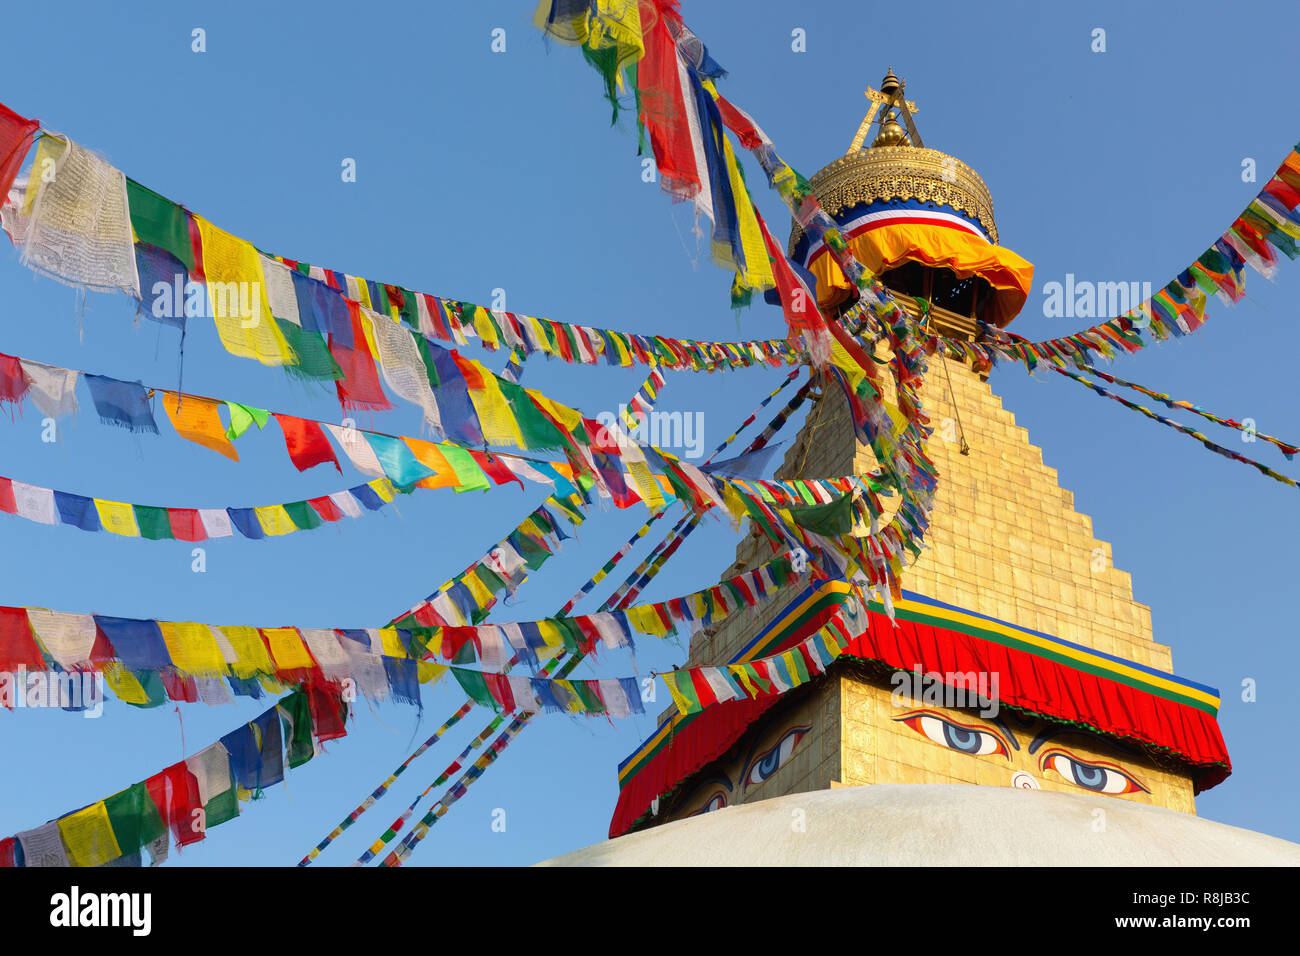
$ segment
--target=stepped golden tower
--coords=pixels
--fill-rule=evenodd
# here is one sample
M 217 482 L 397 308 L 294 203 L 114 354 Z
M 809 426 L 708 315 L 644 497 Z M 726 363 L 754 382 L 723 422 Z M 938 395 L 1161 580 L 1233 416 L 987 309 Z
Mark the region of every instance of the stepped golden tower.
M 1226 777 L 1227 763 L 1216 724 L 1217 692 L 1173 676 L 1170 648 L 1154 640 L 1150 609 L 1134 599 L 1129 574 L 1114 565 L 1109 544 L 1094 537 L 1092 526 L 988 384 L 987 374 L 938 350 L 931 356 L 922 399 L 934 431 L 926 447 L 940 478 L 922 556 L 904 572 L 898 625 L 876 621 L 877 651 L 847 651 L 822 677 L 759 708 L 721 703 L 707 719 L 688 721 L 667 710 L 657 733 L 620 766 L 620 798 L 610 836 L 738 804 L 843 786 L 909 783 L 969 784 L 1089 793 L 1195 813 L 1194 793 Z M 813 193 L 838 224 L 853 253 L 931 333 L 970 340 L 980 335 L 980 323 L 1002 328 L 1021 311 L 1030 289 L 1032 265 L 999 243 L 990 193 L 978 173 L 954 157 L 923 144 L 903 82 L 890 71 L 878 89 L 867 89 L 870 109 L 845 153 L 811 178 Z M 824 387 L 776 475 L 781 478 L 863 475 L 876 467 L 871 450 L 857 440 L 843 393 Z M 700 632 L 691 642 L 689 664 L 723 664 L 769 653 L 814 614 L 819 591 L 799 585 L 748 614 Z M 847 306 L 852 286 L 825 251 L 794 226 L 789 258 L 815 278 L 818 302 L 828 316 Z M 983 695 L 955 699 L 945 665 L 974 659 L 1003 661 L 969 677 Z M 741 543 L 727 577 L 771 559 L 771 546 L 755 532 Z

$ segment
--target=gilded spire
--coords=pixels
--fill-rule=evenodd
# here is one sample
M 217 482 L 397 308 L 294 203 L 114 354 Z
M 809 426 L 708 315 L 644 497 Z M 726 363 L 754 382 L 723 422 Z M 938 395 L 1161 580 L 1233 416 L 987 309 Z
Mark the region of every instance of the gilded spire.
M 872 103 L 847 152 L 851 153 L 861 150 L 878 111 L 883 105 L 886 109 L 880 117 L 878 135 L 872 143 L 872 148 L 883 146 L 913 146 L 925 148 L 912 117 L 919 111 L 915 103 L 905 99 L 905 81 L 894 74 L 891 67 L 882 81 L 880 90 L 868 87 L 864 94 Z M 906 127 L 906 132 L 899 122 L 900 115 Z

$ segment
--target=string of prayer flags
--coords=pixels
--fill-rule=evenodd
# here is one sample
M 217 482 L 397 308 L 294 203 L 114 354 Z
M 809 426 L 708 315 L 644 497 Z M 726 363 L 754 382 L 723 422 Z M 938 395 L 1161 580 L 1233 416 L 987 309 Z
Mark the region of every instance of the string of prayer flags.
M 462 753 L 428 788 L 414 800 L 394 825 L 389 828 L 362 856 L 357 862 L 360 866 L 370 861 L 390 842 L 407 822 L 419 803 L 428 792 L 440 785 L 454 772 L 459 769 L 460 763 L 492 733 L 504 714 L 499 714 Z M 659 511 L 631 537 L 625 546 L 593 576 L 592 582 L 583 586 L 575 596 L 559 613 L 558 617 L 564 617 L 581 596 L 589 591 L 591 585 L 603 577 L 629 552 L 631 547 L 665 511 Z M 688 532 L 699 524 L 700 515 L 696 513 L 685 516 L 679 521 L 665 542 L 661 542 L 630 576 L 626 586 L 630 586 L 635 581 L 643 588 L 650 576 L 642 573 L 663 549 L 665 544 L 684 523 Z M 536 661 L 531 631 L 526 634 L 523 642 L 510 639 L 512 647 L 522 643 L 528 645 L 518 649 L 503 671 L 507 671 L 520 659 Z M 493 750 L 504 746 L 520 731 L 531 715 L 526 713 L 519 718 L 520 724 L 498 738 L 493 744 Z M 570 656 L 559 668 L 557 676 L 566 677 L 585 656 L 579 652 Z M 632 595 L 618 605 L 618 591 L 600 606 L 601 613 L 613 609 L 626 609 L 631 602 Z M 451 794 L 450 790 L 433 810 L 434 816 L 425 818 L 425 824 L 445 813 L 451 805 L 445 801 Z M 706 462 L 722 452 L 736 437 L 740 429 L 736 429 L 715 451 Z M 751 448 L 760 447 L 766 442 L 773 429 L 770 427 L 752 443 Z M 519 686 L 519 700 L 532 693 L 532 683 Z M 772 593 L 765 589 L 761 576 L 756 586 L 765 598 Z M 759 408 L 768 403 L 793 377 L 766 398 Z M 399 861 L 399 856 L 391 854 L 384 862 L 391 865 Z M 545 676 L 550 670 L 551 664 L 543 668 L 540 676 Z M 503 631 L 517 626 L 523 631 L 521 625 L 503 625 Z M 402 854 L 408 854 L 413 847 L 408 845 Z M 655 564 L 660 567 L 667 554 Z M 537 646 L 542 643 L 539 632 L 537 636 Z M 516 696 L 513 686 L 511 692 L 512 697 Z M 609 688 L 609 693 L 613 694 L 613 688 Z M 526 704 L 533 701 L 525 700 Z
M 162 540 L 201 541 L 238 535 L 254 541 L 300 531 L 312 530 L 345 517 L 359 518 L 367 512 L 380 510 L 403 491 L 382 477 L 362 485 L 307 500 L 273 505 L 239 508 L 195 509 L 120 503 L 37 486 L 0 476 L 0 511 L 40 523 L 68 525 L 90 533 L 103 531 L 123 536 Z
M 1079 368 L 1095 362 L 1094 353 L 1111 360 L 1121 353 L 1133 354 L 1155 341 L 1163 341 L 1195 332 L 1206 322 L 1205 305 L 1210 294 L 1231 306 L 1244 296 L 1244 271 L 1247 264 L 1266 277 L 1272 278 L 1280 253 L 1292 260 L 1300 256 L 1300 151 L 1293 149 L 1243 212 L 1210 247 L 1159 291 L 1120 315 L 1073 334 L 1036 342 L 987 326 L 974 344 L 945 338 L 945 343 L 955 354 L 975 359 L 987 368 L 1001 355 L 1023 363 L 1031 370 L 1042 360 L 1058 366 L 1069 364 Z
M 366 865 L 401 831 L 425 796 L 436 787 L 440 786 L 454 773 L 461 769 L 461 763 L 493 733 L 504 719 L 505 714 L 498 714 L 487 725 L 434 781 L 412 801 L 397 820 L 362 855 L 354 865 Z M 543 644 L 539 628 L 525 628 L 522 624 L 503 625 L 502 630 L 510 634 L 509 643 L 515 652 L 503 667 L 502 674 L 506 673 L 521 660 L 527 660 L 535 669 L 539 663 L 536 652 Z M 632 546 L 664 512 L 655 513 L 603 567 L 556 616 L 564 617 L 581 595 L 587 593 L 592 585 L 629 552 Z M 459 713 L 463 713 L 475 703 L 474 697 L 469 697 Z M 423 746 L 403 764 L 403 768 L 424 751 Z M 381 797 L 386 788 L 382 785 L 375 793 Z M 300 865 L 306 865 L 312 857 L 310 853 Z M 331 836 L 318 847 L 317 851 L 329 842 Z M 549 671 L 549 663 L 540 673 L 545 674 Z M 575 663 L 578 658 L 571 658 L 569 664 Z M 530 515 L 521 529 L 532 519 Z
M 769 598 L 795 576 L 788 556 L 779 556 L 766 564 L 689 595 L 624 610 L 501 625 L 438 625 L 406 624 L 374 630 L 220 627 L 197 623 L 129 619 L 27 608 L 0 608 L 0 664 L 21 666 L 23 672 L 90 668 L 104 674 L 121 700 L 148 707 L 167 699 L 199 700 L 198 680 L 226 680 L 236 695 L 249 695 L 251 677 L 272 685 L 306 686 L 352 679 L 367 696 L 419 702 L 417 685 L 441 677 L 446 668 L 419 659 L 436 655 L 460 664 L 475 660 L 498 667 L 519 657 L 534 660 L 566 653 L 586 656 L 599 648 L 631 647 L 636 633 L 662 638 L 676 633 L 680 624 L 692 629 L 717 622 Z M 491 605 L 492 593 L 482 580 L 466 574 L 431 603 L 429 608 L 473 618 L 478 607 Z M 486 703 L 491 694 L 499 704 L 507 688 L 492 674 L 453 668 L 453 673 L 475 700 Z M 6 673 L 0 686 L 0 703 L 10 707 L 29 705 L 27 690 Z M 549 686 L 540 690 L 543 706 L 558 692 Z M 508 577 L 514 570 L 498 554 L 494 559 Z M 461 608 L 455 602 L 457 586 L 470 598 Z M 591 704 L 584 684 L 573 692 Z M 511 685 L 511 693 L 525 694 L 526 687 Z M 499 590 L 506 583 L 489 571 Z M 164 693 L 150 692 L 161 679 Z
M 331 433 L 361 473 L 387 479 L 389 484 L 369 483 L 351 490 L 367 509 L 375 510 L 383 505 L 372 498 L 416 485 L 427 488 L 452 487 L 461 492 L 528 479 L 556 487 L 556 507 L 572 515 L 566 501 L 594 484 L 623 508 L 645 499 L 634 488 L 652 483 L 701 511 L 720 505 L 734 521 L 758 514 L 768 534 L 778 541 L 786 519 L 760 502 L 783 507 L 792 504 L 826 502 L 863 482 L 855 478 L 752 482 L 719 474 L 711 475 L 650 445 L 644 450 L 646 463 L 653 459 L 666 473 L 656 476 L 647 471 L 637 480 L 631 476 L 638 466 L 636 456 L 624 456 L 632 471 L 626 479 L 611 458 L 598 461 L 593 455 L 620 450 L 620 442 L 600 437 L 602 426 L 547 400 L 546 405 L 556 415 L 570 415 L 574 435 L 584 433 L 595 453 L 580 445 L 587 459 L 571 457 L 587 470 L 581 473 L 563 464 L 467 449 L 451 442 L 433 443 L 320 422 L 294 426 L 310 434 L 312 425 Z M 221 441 L 229 442 L 225 427 L 218 436 L 211 404 L 217 400 L 185 393 L 172 393 L 88 373 L 69 373 L 87 377 L 101 417 L 140 430 L 156 429 L 147 396 L 163 391 L 165 406 L 190 438 L 221 451 Z M 307 526 L 288 522 L 277 512 L 257 516 L 273 519 L 268 523 L 248 517 L 240 529 L 252 537 L 282 533 Z M 246 429 L 277 414 L 226 400 L 233 422 Z M 107 509 L 116 517 L 105 518 L 105 508 L 99 508 L 104 525 L 127 535 L 135 534 L 130 505 Z M 932 465 L 928 472 L 914 463 L 928 460 L 904 457 L 913 487 L 924 477 L 933 486 Z M 19 359 L 25 379 L 29 367 L 57 372 L 57 368 Z M 919 532 L 920 525 L 914 522 L 895 531 L 904 536 Z M 290 416 L 277 416 L 283 430 Z M 334 500 L 336 506 L 347 509 L 349 502 Z M 192 401 L 196 407 L 190 414 L 183 411 Z M 304 512 L 308 525 L 315 520 Z
M 753 699 L 788 692 L 820 676 L 851 642 L 853 638 L 840 613 L 830 622 L 796 645 L 777 654 L 745 662 L 725 665 L 684 668 L 661 674 L 679 713 L 683 716 L 701 711 L 711 705 L 739 699 Z
M 527 579 L 527 574 L 540 568 L 568 536 L 547 506 L 558 505 L 561 499 L 553 496 L 526 516 L 515 529 L 462 572 L 443 584 L 424 600 L 393 620 L 390 625 L 466 627 L 481 622 L 503 593 L 512 593 Z M 576 515 L 575 527 L 583 518 L 576 502 L 569 516 Z
M 1156 392 L 1139 385 L 1085 364 L 1082 370 L 1107 382 L 1129 388 L 1158 401 L 1170 409 L 1183 409 L 1222 426 L 1241 432 L 1246 440 L 1259 440 L 1267 442 L 1277 447 L 1288 460 L 1292 460 L 1300 448 L 1258 431 L 1253 425 L 1219 417 L 1192 403 L 1173 399 L 1169 395 Z
M 207 830 L 238 817 L 241 803 L 258 797 L 263 788 L 283 781 L 285 769 L 298 767 L 314 756 L 320 743 L 346 735 L 345 718 L 347 707 L 336 690 L 315 686 L 291 693 L 253 720 L 203 750 L 103 800 L 0 842 L 0 866 L 20 867 L 142 865 L 141 850 L 147 850 L 153 866 L 166 859 L 171 841 L 181 848 L 206 839 Z
M 384 858 L 380 865 L 392 867 L 400 866 L 429 831 L 430 827 L 449 810 L 451 806 L 467 792 L 468 787 L 481 777 L 488 766 L 495 761 L 526 723 L 529 715 L 521 715 L 511 722 L 488 750 L 469 767 L 436 805 L 416 825 L 397 847 Z
M 433 781 L 414 799 L 397 819 L 352 865 L 357 866 L 366 865 L 393 840 L 405 826 L 419 804 L 428 793 L 445 782 L 454 774 L 461 770 L 463 762 L 467 759 L 468 755 L 483 744 L 488 736 L 495 732 L 505 720 L 506 714 L 498 714 L 488 724 Z M 475 704 L 472 700 L 466 702 L 463 710 L 467 711 Z
M 1263 474 L 1289 486 L 1300 489 L 1300 483 L 1256 461 L 1217 444 L 1201 433 L 1187 426 L 1160 415 L 1138 404 L 1131 402 L 1075 372 L 1055 365 L 1049 365 L 1048 367 L 1089 388 L 1097 394 L 1118 402 L 1125 407 L 1197 440 L 1206 448 L 1224 457 L 1253 467 Z
M 746 114 L 721 98 L 712 82 L 723 74 L 702 43 L 685 27 L 675 6 L 651 1 L 657 15 L 649 22 L 638 21 L 646 51 L 637 63 L 634 77 L 643 127 L 649 133 L 663 187 L 679 199 L 688 199 L 713 220 L 716 239 L 727 239 L 733 251 L 746 247 L 744 217 L 753 217 L 752 235 L 759 238 L 774 269 L 769 280 L 747 284 L 740 268 L 732 289 L 733 304 L 743 303 L 754 288 L 774 285 L 795 332 L 802 324 L 810 360 L 842 383 L 859 437 L 870 446 L 904 501 L 880 540 L 857 541 L 842 553 L 880 559 L 861 568 L 871 581 L 897 591 L 903 543 L 907 553 L 916 553 L 933 502 L 934 470 L 922 446 L 929 431 L 917 391 L 926 371 L 925 341 L 908 313 L 900 307 L 886 288 L 854 257 L 835 223 L 808 189 L 806 181 L 780 159 L 770 141 Z M 872 380 L 878 377 L 873 360 L 838 322 L 828 322 L 818 311 L 794 308 L 795 300 L 812 295 L 773 239 L 743 188 L 727 190 L 733 180 L 723 125 L 729 127 L 760 161 L 771 185 L 786 202 L 799 225 L 817 242 L 824 243 L 860 296 L 850 315 L 869 309 L 896 359 L 890 366 L 897 388 L 900 423 L 892 423 Z M 595 0 L 561 5 L 547 1 L 535 22 L 544 30 L 579 15 L 595 15 L 633 30 L 628 11 L 601 8 Z M 665 471 L 677 497 L 705 489 L 669 465 Z M 801 539 L 774 516 L 765 516 L 764 531 L 794 540 Z M 705 505 L 697 495 L 689 499 L 697 510 Z M 841 560 L 827 553 L 823 559 L 837 565 Z
M 788 340 L 705 342 L 594 328 L 496 310 L 381 283 L 278 256 L 262 255 L 250 244 L 120 173 L 90 152 L 61 137 L 45 135 L 20 201 L 3 208 L 4 226 L 30 266 L 84 288 L 125 291 L 137 299 L 153 296 L 143 314 L 161 322 L 180 326 L 186 316 L 213 315 L 222 344 L 233 354 L 281 366 L 302 377 L 335 381 L 341 401 L 349 408 L 387 408 L 375 370 L 376 360 L 393 390 L 430 410 L 416 375 L 434 339 L 464 345 L 475 338 L 491 349 L 507 347 L 523 358 L 536 352 L 568 362 L 628 366 L 637 363 L 698 371 L 801 364 L 803 354 Z M 12 183 L 38 125 L 0 107 L 0 185 Z M 382 324 L 363 329 L 362 310 L 414 335 L 413 346 Z M 48 166 L 57 170 L 57 176 L 41 175 Z
M 302 867 L 309 866 L 329 845 L 356 822 L 378 800 L 382 798 L 396 781 L 414 761 L 440 740 L 442 736 L 471 711 L 474 704 L 469 700 L 454 713 L 380 784 L 360 805 L 350 813 L 315 847 L 296 865 Z

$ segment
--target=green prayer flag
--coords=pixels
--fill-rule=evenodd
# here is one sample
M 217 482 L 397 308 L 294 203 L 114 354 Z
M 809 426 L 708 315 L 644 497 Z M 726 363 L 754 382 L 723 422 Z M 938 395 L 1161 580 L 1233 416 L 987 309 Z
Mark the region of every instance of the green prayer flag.
M 548 558 L 552 556 L 552 552 L 538 541 L 534 536 L 522 533 L 511 537 L 510 542 L 523 559 L 527 568 L 531 571 L 537 570 Z
M 251 425 L 256 423 L 260 429 L 266 425 L 270 417 L 270 413 L 266 410 L 231 402 L 225 402 L 230 415 L 230 425 L 226 433 L 228 439 L 236 439 L 246 432 Z
M 583 704 L 586 711 L 590 713 L 605 713 L 607 708 L 589 681 L 576 679 L 568 682 Z
M 104 802 L 114 836 L 123 854 L 130 854 L 167 833 L 167 826 L 162 820 L 156 805 L 149 795 L 145 784 L 141 782 L 107 798 Z
M 210 828 L 226 822 L 239 816 L 239 807 L 237 789 L 232 779 L 231 787 L 222 793 L 211 797 L 204 807 L 206 828 Z
M 277 706 L 283 723 L 289 767 L 294 768 L 310 760 L 314 755 L 312 732 L 313 725 L 307 695 L 304 691 L 299 690 L 285 697 Z
M 490 485 L 489 479 L 468 450 L 453 444 L 439 444 L 438 449 L 456 474 L 457 486 L 454 490 L 458 492 L 487 489 Z
M 343 372 L 329 351 L 325 336 L 319 332 L 304 329 L 277 316 L 275 322 L 293 353 L 297 358 L 297 364 L 283 367 L 287 373 L 296 377 L 316 381 L 336 381 L 344 378 Z
M 136 504 L 132 506 L 141 537 L 152 540 L 160 540 L 173 539 L 169 514 L 165 507 L 158 507 Z
M 476 671 L 453 667 L 451 670 L 453 675 L 465 692 L 476 704 L 496 710 L 500 709 L 499 705 L 490 692 L 483 674 Z
M 183 263 L 188 271 L 193 272 L 195 263 L 187 215 L 182 207 L 147 188 L 127 178 L 127 196 L 132 229 L 137 240 L 165 250 Z
M 422 335 L 412 337 L 424 366 L 426 377 L 431 387 L 435 389 L 439 387 L 441 383 L 440 377 L 437 371 L 435 360 L 431 347 L 427 339 Z
M 851 533 L 853 527 L 852 496 L 846 493 L 829 504 L 801 506 L 794 506 L 789 509 L 795 523 L 808 530 L 828 537 L 832 537 Z
M 286 512 L 297 528 L 303 530 L 318 528 L 323 522 L 319 515 L 306 500 L 292 503 L 286 503 L 284 507 Z
M 565 436 L 540 410 L 524 388 L 500 378 L 498 383 L 505 398 L 518 423 L 524 442 L 523 447 L 530 449 L 552 449 L 565 447 Z

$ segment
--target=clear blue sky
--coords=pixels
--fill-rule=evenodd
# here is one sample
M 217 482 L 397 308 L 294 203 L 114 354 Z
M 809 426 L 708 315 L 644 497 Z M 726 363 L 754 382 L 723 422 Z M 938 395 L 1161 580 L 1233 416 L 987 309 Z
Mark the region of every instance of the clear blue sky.
M 430 292 L 484 303 L 499 286 L 511 310 L 596 325 L 704 339 L 782 335 L 779 311 L 760 304 L 736 317 L 727 307 L 728 278 L 695 243 L 687 211 L 641 180 L 633 127 L 612 128 L 596 75 L 573 49 L 546 46 L 529 24 L 533 0 L 474 4 L 170 4 L 15 6 L 7 12 L 0 101 L 98 150 L 133 177 L 267 250 Z M 1037 339 L 1088 323 L 1042 317 L 1042 283 L 1078 279 L 1163 283 L 1203 250 L 1260 187 L 1240 180 L 1242 158 L 1256 158 L 1262 182 L 1300 136 L 1293 55 L 1300 9 L 1274 4 L 1087 5 L 934 3 L 918 8 L 697 1 L 683 4 L 687 20 L 731 74 L 723 90 L 762 124 L 789 162 L 808 175 L 843 152 L 864 112 L 863 90 L 891 66 L 907 80 L 926 142 L 974 165 L 992 189 L 1002 241 L 1036 264 L 1035 291 L 1015 330 Z M 1221 721 L 1236 773 L 1197 802 L 1200 815 L 1297 841 L 1294 676 L 1300 669 L 1292 602 L 1300 495 L 1059 378 L 1002 367 L 992 382 L 1132 579 L 1181 675 L 1222 689 Z M 541 492 L 504 489 L 479 496 L 422 493 L 379 515 L 277 540 L 210 542 L 205 575 L 190 572 L 190 544 L 129 540 L 0 516 L 0 603 L 223 624 L 377 627 L 468 563 L 542 499 Z M 540 718 L 434 830 L 412 864 L 526 864 L 603 839 L 616 794 L 615 766 L 654 726 L 650 716 L 623 722 Z M 0 475 L 120 501 L 196 507 L 268 504 L 333 492 L 361 478 L 292 468 L 277 430 L 242 439 L 235 464 L 175 436 L 133 436 L 99 424 L 89 407 L 63 425 L 59 444 L 43 444 L 34 408 L 0 424 Z M 267 704 L 137 710 L 112 700 L 98 721 L 56 711 L 0 713 L 0 832 L 10 834 L 106 796 L 207 745 Z M 450 686 L 427 692 L 423 720 L 403 705 L 362 706 L 350 734 L 179 859 L 197 865 L 292 865 L 464 699 Z M 1300 436 L 1291 327 L 1300 269 L 1284 265 L 1274 286 L 1251 273 L 1248 302 L 1229 310 L 1215 303 L 1203 333 L 1116 363 L 1115 372 L 1294 441 Z M 0 351 L 148 383 L 176 384 L 178 333 L 135 316 L 126 298 L 92 294 L 82 316 L 71 290 L 27 272 L 6 243 L 0 265 L 6 305 Z M 223 351 L 210 324 L 194 322 L 185 343 L 184 388 L 310 417 L 337 419 L 334 399 Z M 552 614 L 645 517 L 639 511 L 600 513 L 521 593 L 511 618 Z M 670 376 L 661 408 L 704 412 L 710 448 L 780 380 L 774 371 Z M 524 381 L 593 413 L 614 408 L 640 384 L 642 371 L 553 365 L 530 363 Z M 349 863 L 488 719 L 476 712 L 320 862 Z M 718 522 L 696 534 L 646 595 L 666 598 L 713 582 L 732 558 L 733 533 Z M 606 654 L 598 673 L 619 676 L 679 662 L 684 649 L 642 641 L 636 658 Z M 417 415 L 403 408 L 372 420 L 389 432 L 417 433 Z M 1277 465 L 1281 457 L 1224 431 L 1213 437 Z M 769 222 L 788 221 L 774 196 L 758 193 Z M 192 28 L 207 30 L 207 53 L 190 52 Z M 356 159 L 358 182 L 340 182 L 343 158 Z M 1244 678 L 1258 681 L 1258 702 L 1240 701 Z M 495 27 L 507 30 L 507 52 L 489 51 Z M 1090 52 L 1095 27 L 1106 29 L 1107 53 Z M 792 29 L 806 30 L 807 53 L 791 52 Z M 492 832 L 493 809 L 506 809 L 506 832 Z

